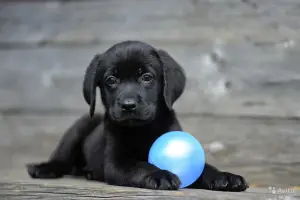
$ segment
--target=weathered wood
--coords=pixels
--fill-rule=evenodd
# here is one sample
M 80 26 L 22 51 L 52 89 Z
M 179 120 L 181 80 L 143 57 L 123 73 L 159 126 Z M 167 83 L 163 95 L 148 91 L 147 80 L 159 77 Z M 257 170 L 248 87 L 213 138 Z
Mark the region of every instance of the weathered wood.
M 185 41 L 212 40 L 219 38 L 230 41 L 242 41 L 246 39 L 262 42 L 276 42 L 290 38 L 299 39 L 298 29 L 299 25 L 298 21 L 299 13 L 297 9 L 298 0 L 278 0 L 274 1 L 268 0 L 260 0 L 240 1 L 232 0 L 222 1 L 200 0 L 125 0 L 115 0 L 113 1 L 95 1 L 87 3 L 82 1 L 76 2 L 63 2 L 21 3 L 6 3 L 1 10 L 0 16 L 3 23 L 1 28 L 0 39 L 3 46 L 18 45 L 57 44 L 61 43 L 88 44 L 105 41 L 116 41 L 128 39 L 134 39 L 168 41 L 176 42 Z
M 299 38 L 299 29 L 298 18 L 300 14 L 297 9 L 298 2 L 294 0 L 285 1 L 279 0 L 244 1 L 172 0 L 155 1 L 145 0 L 141 1 L 133 0 L 121 1 L 66 2 L 52 2 L 1 3 L 2 8 L 0 12 L 1 25 L 0 40 L 0 58 L 1 62 L 0 75 L 0 112 L 79 112 L 86 111 L 87 107 L 81 93 L 81 86 L 84 69 L 96 52 L 102 52 L 115 42 L 130 39 L 147 41 L 156 46 L 166 49 L 186 68 L 188 79 L 187 90 L 175 106 L 180 113 L 228 115 L 237 115 L 299 118 L 300 112 L 298 87 L 300 82 L 299 57 L 300 48 L 297 42 Z M 225 55 L 226 66 L 209 64 L 203 58 L 211 49 L 216 37 L 227 43 L 222 50 Z M 37 47 L 41 45 L 47 46 L 43 48 L 17 49 L 20 47 Z M 16 49 L 7 52 L 7 48 Z
M 298 121 L 282 120 L 243 119 L 237 118 L 207 117 L 186 117 L 184 116 L 179 118 L 185 131 L 190 132 L 201 142 L 205 149 L 207 161 L 215 165 L 222 170 L 229 171 L 240 174 L 246 177 L 250 184 L 258 184 L 266 187 L 271 186 L 286 187 L 299 185 L 300 169 L 300 150 L 299 146 L 300 140 L 300 125 Z M 58 143 L 62 134 L 73 122 L 79 116 L 38 116 L 2 116 L 0 123 L 0 133 L 1 137 L 0 144 L 0 177 L 8 179 L 27 180 L 28 176 L 24 167 L 24 163 L 45 161 Z
M 111 186 L 100 183 L 90 183 L 82 182 L 81 184 L 70 182 L 68 184 L 57 181 L 46 181 L 47 183 L 43 183 L 45 181 L 35 182 L 36 183 L 26 182 L 0 182 L 0 196 L 1 200 L 26 200 L 41 199 L 46 200 L 50 199 L 83 200 L 112 199 L 120 199 L 124 200 L 131 199 L 185 199 L 194 200 L 192 199 L 210 200 L 223 200 L 227 199 L 234 200 L 247 200 L 254 199 L 252 200 L 265 199 L 273 200 L 286 199 L 293 200 L 300 199 L 300 195 L 295 192 L 291 192 L 291 194 L 271 194 L 267 189 L 262 192 L 255 191 L 245 192 L 238 193 L 230 192 L 218 192 L 205 190 L 185 189 L 181 189 L 177 191 L 159 191 L 143 189 L 124 187 Z
M 216 65 L 205 60 L 206 54 L 210 52 L 213 44 L 209 42 L 194 44 L 183 44 L 173 45 L 154 43 L 157 47 L 167 50 L 185 68 L 188 78 L 186 90 L 175 106 L 178 112 L 183 113 L 227 115 L 237 115 L 283 117 L 300 117 L 300 104 L 298 103 L 300 96 L 298 89 L 300 85 L 300 69 L 298 65 L 299 61 L 300 46 L 296 45 L 289 48 L 284 48 L 283 44 L 276 46 L 256 46 L 246 42 L 237 44 L 229 43 L 221 49 L 226 55 L 225 59 L 227 63 L 223 65 Z M 30 111 L 71 112 L 75 111 L 82 112 L 88 109 L 82 95 L 82 82 L 85 69 L 95 53 L 102 52 L 112 44 L 98 46 L 75 48 L 45 48 L 21 50 L 0 51 L 1 66 L 0 71 L 0 108 L 2 112 Z M 226 87 L 226 83 L 230 83 L 230 87 Z

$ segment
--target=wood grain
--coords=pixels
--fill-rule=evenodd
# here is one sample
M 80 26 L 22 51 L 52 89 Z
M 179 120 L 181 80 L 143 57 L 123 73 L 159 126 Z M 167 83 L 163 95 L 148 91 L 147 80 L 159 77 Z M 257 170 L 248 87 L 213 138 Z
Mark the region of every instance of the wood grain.
M 188 117 L 184 116 L 179 118 L 184 130 L 194 135 L 201 143 L 205 150 L 207 161 L 222 170 L 244 175 L 250 184 L 258 184 L 266 187 L 270 186 L 287 187 L 299 185 L 300 170 L 300 150 L 299 146 L 300 140 L 300 124 L 296 121 L 287 120 L 253 119 L 213 117 Z M 79 116 L 66 115 L 54 116 L 31 115 L 33 116 L 3 116 L 0 121 L 1 132 L 0 149 L 0 177 L 10 180 L 28 179 L 24 165 L 31 162 L 39 162 L 47 160 L 49 156 L 59 141 L 63 133 L 75 120 Z
M 285 1 L 279 0 L 244 1 L 174 0 L 141 0 L 128 0 L 124 1 L 114 0 L 113 1 L 65 2 L 61 1 L 14 3 L 1 3 L 0 20 L 0 57 L 1 61 L 0 74 L 0 113 L 25 112 L 37 113 L 57 112 L 82 112 L 87 110 L 87 106 L 83 100 L 81 89 L 83 75 L 85 68 L 95 53 L 102 52 L 111 45 L 122 40 L 142 40 L 168 51 L 186 70 L 188 77 L 187 89 L 182 97 L 175 105 L 179 113 L 190 114 L 202 114 L 299 118 L 300 116 L 299 95 L 300 71 L 298 65 L 300 48 L 299 43 L 298 2 L 294 0 Z M 226 65 L 210 63 L 205 59 L 210 50 L 221 51 L 225 56 Z M 224 45 L 220 48 L 214 46 L 216 40 L 220 40 Z
M 227 56 L 225 65 L 212 63 L 207 59 L 207 54 L 211 51 L 213 43 L 206 42 L 192 45 L 188 44 L 172 45 L 155 43 L 154 46 L 167 50 L 184 68 L 188 77 L 186 89 L 180 99 L 175 103 L 175 107 L 179 113 L 189 114 L 204 114 L 244 116 L 287 117 L 292 118 L 300 117 L 300 106 L 298 102 L 300 95 L 298 89 L 300 85 L 300 70 L 298 66 L 300 49 L 300 45 L 285 49 L 281 46 L 270 46 L 266 47 L 254 46 L 250 43 L 226 44 L 222 50 Z M 0 111 L 5 112 L 83 112 L 87 111 L 88 107 L 83 98 L 81 91 L 84 71 L 94 54 L 105 51 L 110 45 L 109 44 L 91 47 L 65 48 L 48 47 L 36 49 L 0 51 L 1 66 L 0 71 Z M 101 112 L 102 108 L 99 104 L 97 110 Z
M 0 40 L 3 45 L 25 45 L 32 46 L 50 44 L 91 44 L 95 42 L 115 41 L 131 39 L 153 40 L 174 42 L 208 40 L 213 40 L 218 37 L 225 40 L 238 42 L 246 39 L 258 42 L 275 42 L 291 38 L 299 39 L 298 30 L 299 26 L 297 18 L 299 14 L 297 7 L 297 0 L 284 1 L 280 0 L 275 1 L 265 0 L 235 1 L 237 0 L 222 1 L 200 0 L 141 0 L 129 0 L 123 1 L 116 0 L 112 1 L 94 1 L 87 3 L 80 1 L 67 3 L 56 1 L 38 3 L 34 2 L 4 4 L 0 14 L 2 23 L 0 36 Z
M 194 200 L 195 199 L 208 200 L 226 199 L 235 200 L 268 199 L 275 200 L 280 198 L 282 196 L 265 193 L 255 192 L 243 192 L 239 193 L 229 192 L 219 192 L 204 190 L 186 189 L 182 189 L 178 191 L 158 191 L 142 189 L 123 187 L 109 186 L 101 183 L 95 184 L 68 184 L 61 184 L 57 181 L 48 183 L 44 183 L 12 182 L 0 183 L 0 198 L 3 200 L 40 199 L 47 200 L 60 198 L 61 199 L 72 200 L 70 199 L 79 200 L 116 199 L 128 200 L 131 199 L 183 199 Z M 295 192 L 293 195 L 285 195 L 282 197 L 294 200 L 299 199 Z

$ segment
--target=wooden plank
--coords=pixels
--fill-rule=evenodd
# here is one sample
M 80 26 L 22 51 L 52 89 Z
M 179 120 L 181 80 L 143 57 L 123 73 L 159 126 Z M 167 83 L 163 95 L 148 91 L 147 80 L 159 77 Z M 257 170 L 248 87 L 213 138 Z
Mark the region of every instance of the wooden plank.
M 265 116 L 270 117 L 300 117 L 299 91 L 300 77 L 299 59 L 300 45 L 290 43 L 281 43 L 263 46 L 246 42 L 240 43 L 227 43 L 221 49 L 215 48 L 225 54 L 226 65 L 210 63 L 205 59 L 207 55 L 212 49 L 214 44 L 210 42 L 201 42 L 193 44 L 162 44 L 158 42 L 150 43 L 155 46 L 166 50 L 185 68 L 188 78 L 186 90 L 175 106 L 179 113 L 227 115 Z M 0 70 L 0 106 L 1 112 L 85 112 L 88 108 L 81 95 L 82 82 L 85 69 L 95 53 L 105 51 L 112 43 L 107 44 L 74 48 L 45 47 L 36 49 L 0 50 L 1 65 Z M 229 81 L 231 87 L 226 87 Z
M 123 187 L 110 186 L 103 184 L 90 184 L 84 183 L 79 185 L 75 183 L 67 184 L 63 184 L 58 181 L 47 183 L 9 182 L 0 183 L 0 198 L 4 200 L 16 200 L 23 199 L 21 200 L 30 199 L 30 200 L 37 199 L 49 200 L 51 199 L 82 200 L 111 199 L 120 199 L 124 200 L 135 199 L 183 199 L 194 200 L 192 199 L 211 200 L 222 200 L 229 199 L 234 200 L 267 199 L 274 199 L 287 198 L 293 200 L 300 199 L 300 197 L 296 194 L 286 194 L 282 195 L 276 194 L 271 194 L 266 190 L 263 192 L 244 192 L 240 193 L 232 192 L 220 192 L 201 190 L 182 189 L 178 191 L 158 191 L 142 189 Z
M 194 135 L 202 144 L 205 150 L 207 161 L 212 164 L 225 171 L 229 171 L 243 175 L 251 185 L 256 184 L 267 187 L 274 186 L 283 188 L 295 186 L 299 186 L 300 168 L 300 150 L 299 146 L 300 142 L 300 125 L 298 121 L 288 120 L 276 120 L 237 118 L 207 117 L 180 117 L 180 121 L 185 131 Z M 30 116 L 26 115 L 24 116 L 2 116 L 0 119 L 0 161 L 0 178 L 7 180 L 28 180 L 29 178 L 24 167 L 24 163 L 45 161 L 58 143 L 59 140 L 64 131 L 74 122 L 77 116 L 64 115 L 56 116 Z
M 1 26 L 0 39 L 0 58 L 2 62 L 1 68 L 0 109 L 2 113 L 23 112 L 84 112 L 87 108 L 80 91 L 84 69 L 91 58 L 97 52 L 102 51 L 114 42 L 126 39 L 141 39 L 166 49 L 185 67 L 189 78 L 186 92 L 175 105 L 180 113 L 231 115 L 239 115 L 277 117 L 299 117 L 300 109 L 297 102 L 300 95 L 297 89 L 299 85 L 299 76 L 298 60 L 299 46 L 297 42 L 299 26 L 298 22 L 297 1 L 293 0 L 285 1 L 278 0 L 274 1 L 267 0 L 255 1 L 212 1 L 164 0 L 157 9 L 157 1 L 145 0 L 141 1 L 131 0 L 121 1 L 93 1 L 88 3 L 78 2 L 3 3 L 0 13 Z M 204 62 L 201 57 L 210 50 L 212 42 L 217 38 L 229 44 L 223 49 L 229 59 L 226 66 L 215 67 Z M 19 48 L 21 44 L 33 46 L 46 44 L 45 48 L 5 51 L 9 48 Z M 62 47 L 58 49 L 46 46 L 51 43 Z M 67 48 L 73 45 L 79 45 L 79 48 Z M 225 87 L 229 81 L 231 88 Z
M 96 42 L 125 40 L 131 39 L 167 41 L 177 42 L 186 41 L 213 40 L 218 37 L 230 41 L 237 41 L 250 40 L 262 42 L 275 42 L 290 38 L 299 39 L 299 29 L 297 5 L 297 0 L 284 1 L 280 0 L 274 1 L 267 0 L 253 1 L 213 1 L 203 0 L 199 1 L 181 0 L 145 0 L 141 1 L 133 0 L 115 1 L 71 2 L 44 2 L 8 3 L 4 4 L 0 14 L 1 23 L 0 42 L 2 46 L 19 45 L 30 45 L 54 43 L 90 44 Z

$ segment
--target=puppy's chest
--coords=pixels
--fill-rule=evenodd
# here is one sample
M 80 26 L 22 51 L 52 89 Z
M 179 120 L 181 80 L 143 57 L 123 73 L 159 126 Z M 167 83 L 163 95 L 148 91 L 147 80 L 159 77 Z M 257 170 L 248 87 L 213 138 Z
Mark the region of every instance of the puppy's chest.
M 148 155 L 153 142 L 155 141 L 146 140 L 148 141 L 145 141 L 136 146 L 135 152 L 136 152 L 137 159 L 143 161 L 147 161 L 148 159 Z
M 122 147 L 127 150 L 124 150 L 128 153 L 127 155 L 136 159 L 137 160 L 142 161 L 146 161 L 148 160 L 148 156 L 150 149 L 156 138 L 157 137 L 148 137 L 134 136 L 136 137 L 132 137 L 131 140 L 133 142 L 127 143 L 127 145 Z

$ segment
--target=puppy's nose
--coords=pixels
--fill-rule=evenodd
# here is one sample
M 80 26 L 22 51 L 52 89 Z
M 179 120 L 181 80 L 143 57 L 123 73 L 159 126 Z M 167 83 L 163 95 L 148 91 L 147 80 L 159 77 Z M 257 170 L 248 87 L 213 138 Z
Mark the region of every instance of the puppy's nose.
M 137 105 L 136 106 L 137 102 L 133 99 L 126 99 L 121 103 L 121 107 L 123 111 L 133 111 L 135 110 Z

